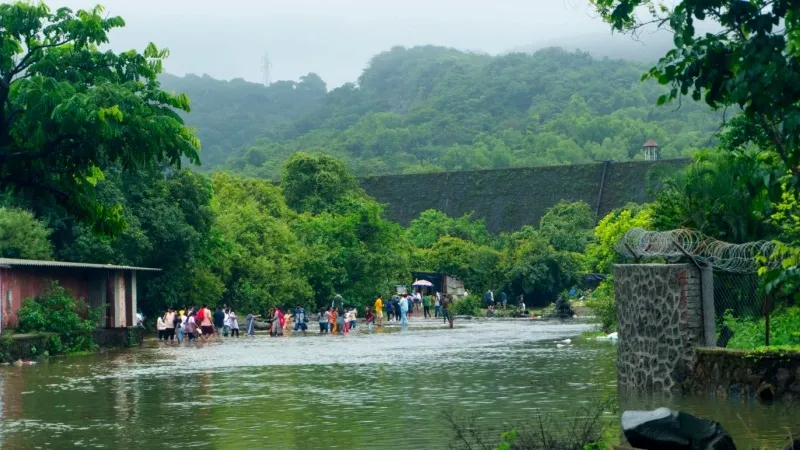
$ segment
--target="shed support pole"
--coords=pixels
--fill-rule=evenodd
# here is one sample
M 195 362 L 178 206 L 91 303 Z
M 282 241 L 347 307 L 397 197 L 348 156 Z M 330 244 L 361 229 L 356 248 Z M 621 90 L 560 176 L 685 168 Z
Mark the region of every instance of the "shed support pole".
M 130 327 L 137 326 L 137 313 L 138 309 L 137 298 L 137 271 L 131 271 L 131 287 L 130 285 L 131 293 L 131 303 L 132 301 L 131 309 L 133 318 L 132 323 L 126 324 Z

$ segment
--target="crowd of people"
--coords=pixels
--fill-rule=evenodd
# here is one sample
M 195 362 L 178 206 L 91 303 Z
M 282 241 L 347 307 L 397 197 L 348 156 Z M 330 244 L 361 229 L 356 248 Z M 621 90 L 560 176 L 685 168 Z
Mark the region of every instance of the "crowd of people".
M 219 306 L 212 312 L 206 304 L 200 307 L 192 306 L 181 309 L 168 308 L 157 318 L 156 325 L 159 340 L 180 341 L 208 340 L 213 337 L 240 337 L 239 319 L 235 311 L 226 305 Z M 407 327 L 409 316 L 421 314 L 425 318 L 440 318 L 452 328 L 451 301 L 440 293 L 422 295 L 419 291 L 411 293 L 394 295 L 385 301 L 379 293 L 372 306 L 366 307 L 364 321 L 368 331 L 373 331 L 375 327 L 383 327 L 385 323 L 396 323 Z M 356 329 L 358 320 L 358 309 L 354 306 L 346 306 L 338 295 L 338 307 L 336 299 L 331 307 L 321 308 L 318 312 L 319 334 L 346 334 Z M 272 307 L 262 322 L 269 331 L 269 335 L 274 337 L 283 335 L 289 321 L 293 322 L 292 331 L 308 332 L 308 322 L 312 319 L 300 304 L 292 311 L 286 314 L 280 306 Z M 256 322 L 262 316 L 250 313 L 244 319 L 244 336 L 255 336 Z M 144 317 L 138 312 L 137 317 L 139 324 L 143 325 Z
M 156 325 L 159 340 L 175 340 L 179 341 L 201 339 L 206 340 L 214 336 L 226 336 L 239 337 L 240 330 L 238 317 L 233 309 L 225 305 L 219 306 L 213 313 L 205 304 L 198 308 L 194 306 L 178 310 L 174 308 L 168 308 L 157 318 Z M 258 315 L 248 314 L 245 318 L 245 334 L 251 336 L 255 334 L 255 321 Z M 138 313 L 139 323 L 143 322 L 143 317 Z

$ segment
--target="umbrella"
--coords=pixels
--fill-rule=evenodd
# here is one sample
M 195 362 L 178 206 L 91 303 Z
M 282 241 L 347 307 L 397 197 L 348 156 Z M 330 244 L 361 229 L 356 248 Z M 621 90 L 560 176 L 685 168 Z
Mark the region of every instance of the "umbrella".
M 429 281 L 425 280 L 418 280 L 414 282 L 412 286 L 419 286 L 432 287 L 433 285 L 434 284 Z

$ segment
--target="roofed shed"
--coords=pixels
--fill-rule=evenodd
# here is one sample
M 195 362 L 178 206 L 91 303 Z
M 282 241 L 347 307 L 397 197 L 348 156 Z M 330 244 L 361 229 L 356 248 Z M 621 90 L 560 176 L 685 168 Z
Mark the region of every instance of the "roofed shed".
M 84 299 L 91 306 L 97 308 L 105 305 L 98 327 L 119 328 L 136 325 L 135 317 L 137 309 L 137 290 L 136 273 L 140 271 L 160 271 L 160 269 L 129 266 L 0 258 L 0 321 L 3 327 L 15 327 L 18 323 L 17 314 L 24 299 L 36 297 L 49 287 L 51 281 L 57 281 L 75 297 Z

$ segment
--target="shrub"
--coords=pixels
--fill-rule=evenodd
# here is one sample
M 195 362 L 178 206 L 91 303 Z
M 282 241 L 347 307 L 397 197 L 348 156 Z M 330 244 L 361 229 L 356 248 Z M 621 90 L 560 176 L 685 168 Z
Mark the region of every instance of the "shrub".
M 454 315 L 464 315 L 477 316 L 480 314 L 481 304 L 481 300 L 479 296 L 469 295 L 459 300 L 455 301 L 451 307 L 451 313 Z
M 617 318 L 614 291 L 613 277 L 609 277 L 601 283 L 585 302 L 586 306 L 591 309 L 600 321 L 602 329 L 606 332 L 610 332 L 615 330 L 617 325 Z
M 764 318 L 734 317 L 731 311 L 726 310 L 723 317 L 724 324 L 728 326 L 734 334 L 727 345 L 728 348 L 751 349 L 763 347 L 766 341 L 766 324 Z M 770 346 L 800 346 L 800 334 L 798 334 L 798 324 L 800 324 L 800 307 L 790 307 L 777 310 L 772 313 L 770 319 Z
M 61 286 L 54 281 L 47 290 L 34 299 L 26 299 L 18 313 L 19 323 L 18 332 L 50 332 L 58 334 L 59 342 L 52 338 L 48 343 L 48 350 L 52 353 L 65 353 L 95 350 L 97 346 L 93 338 L 92 334 L 97 325 L 100 315 L 100 311 L 89 307 L 87 303 L 81 299 L 76 300 Z

